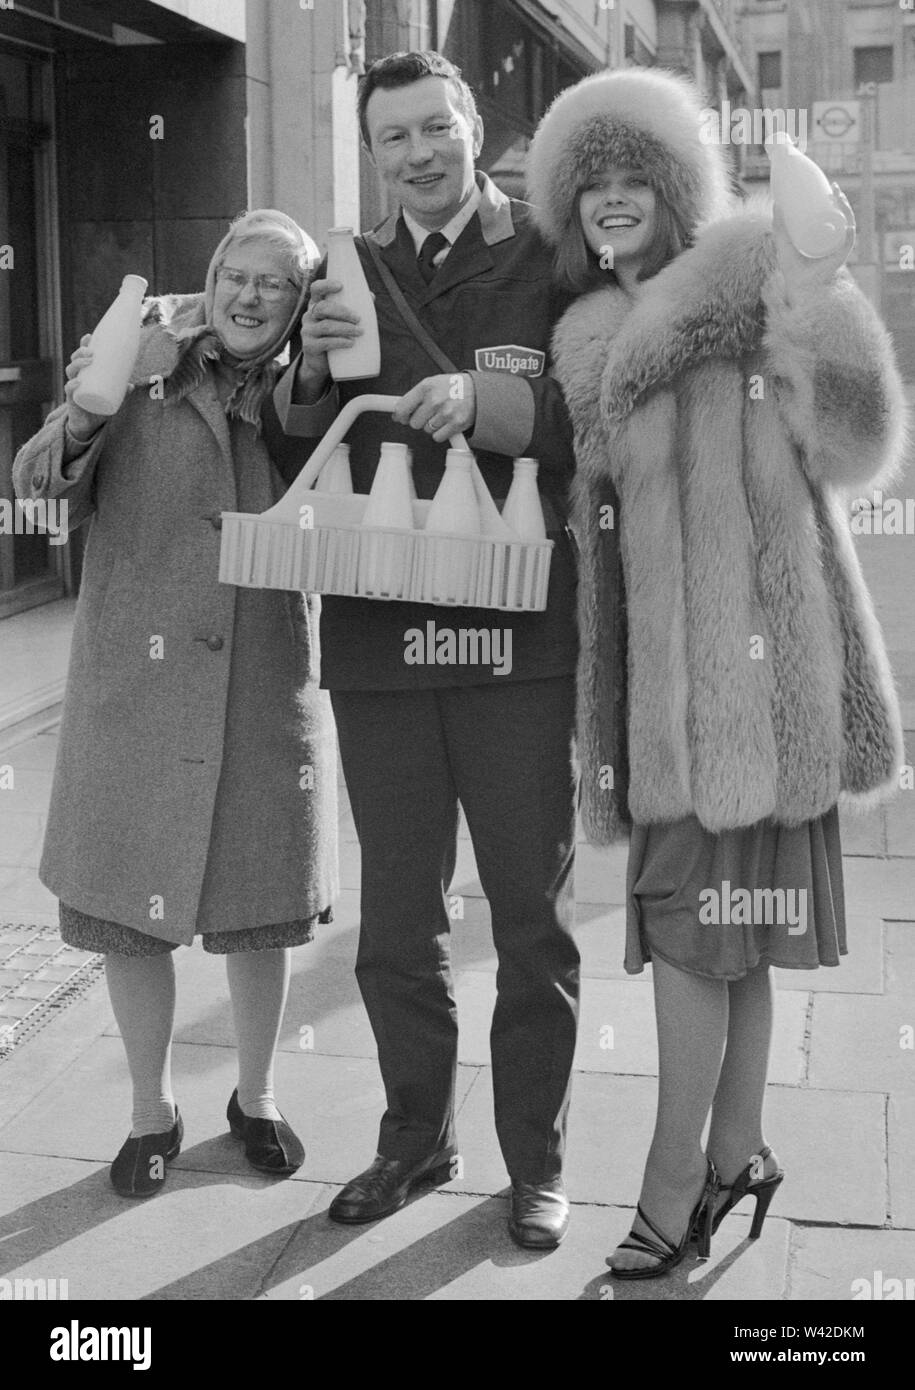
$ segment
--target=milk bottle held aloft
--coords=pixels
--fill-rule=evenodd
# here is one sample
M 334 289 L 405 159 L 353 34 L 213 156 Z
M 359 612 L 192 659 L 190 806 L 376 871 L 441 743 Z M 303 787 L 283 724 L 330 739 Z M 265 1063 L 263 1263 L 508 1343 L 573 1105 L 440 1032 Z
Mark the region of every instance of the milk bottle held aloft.
M 323 493 L 352 494 L 353 490 L 349 459 L 349 446 L 343 443 L 337 445 L 330 457 L 323 466 L 315 483 L 315 491 Z
M 74 403 L 88 413 L 103 416 L 113 416 L 123 403 L 138 351 L 141 327 L 141 308 L 148 281 L 137 275 L 125 275 L 118 296 L 108 308 L 91 336 L 90 346 L 94 354 L 92 362 L 81 372 L 73 396 Z
M 513 480 L 502 513 L 502 519 L 515 532 L 519 539 L 526 541 L 541 541 L 546 539 L 546 530 L 537 483 L 538 461 L 532 458 L 520 458 L 514 461 Z
M 332 379 L 339 381 L 377 377 L 380 371 L 380 341 L 373 297 L 359 259 L 351 227 L 329 229 L 326 278 L 342 283 L 343 289 L 339 296 L 340 301 L 359 315 L 359 325 L 363 331 L 350 348 L 333 349 L 326 354 Z M 337 296 L 330 296 L 326 302 L 332 305 Z
M 788 235 L 796 250 L 807 258 L 816 259 L 831 255 L 845 243 L 847 229 L 846 220 L 837 204 L 828 179 L 816 163 L 799 150 L 784 131 L 776 131 L 766 148 L 771 164 L 770 185 L 773 202 L 783 215 Z

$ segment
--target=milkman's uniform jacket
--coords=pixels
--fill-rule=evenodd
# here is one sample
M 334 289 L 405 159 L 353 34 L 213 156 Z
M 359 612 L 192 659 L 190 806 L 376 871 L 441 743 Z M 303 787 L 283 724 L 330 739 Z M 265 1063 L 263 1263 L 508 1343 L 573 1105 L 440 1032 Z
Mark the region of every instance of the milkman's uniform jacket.
M 529 205 L 505 197 L 483 173 L 477 173 L 480 204 L 427 286 L 419 272 L 413 238 L 399 212 L 356 241 L 363 269 L 374 294 L 382 348 L 381 372 L 377 378 L 339 383 L 312 407 L 291 402 L 297 360 L 280 382 L 273 399 L 285 437 L 278 434 L 268 406 L 264 418 L 265 438 L 288 483 L 293 480 L 344 404 L 355 397 L 374 392 L 402 396 L 425 377 L 442 372 L 401 319 L 362 242 L 373 239 L 415 315 L 459 370 L 472 376 L 476 402 L 475 427 L 467 439 L 493 497 L 504 500 L 512 480 L 512 459 L 526 455 L 539 459 L 538 479 L 549 537 L 554 541 L 547 612 L 518 614 L 325 596 L 322 601 L 322 686 L 334 689 L 388 689 L 528 680 L 574 672 L 577 654 L 574 557 L 561 523 L 573 467 L 572 432 L 560 389 L 550 373 L 549 344 L 551 329 L 570 300 L 552 285 L 552 255 L 531 222 Z M 417 496 L 432 497 L 443 475 L 447 446 L 382 414 L 361 415 L 348 434 L 354 491 L 368 493 L 383 441 L 402 441 L 411 448 Z M 427 621 L 453 628 L 512 629 L 512 669 L 501 676 L 482 666 L 407 665 L 403 632 L 414 627 L 425 633 Z

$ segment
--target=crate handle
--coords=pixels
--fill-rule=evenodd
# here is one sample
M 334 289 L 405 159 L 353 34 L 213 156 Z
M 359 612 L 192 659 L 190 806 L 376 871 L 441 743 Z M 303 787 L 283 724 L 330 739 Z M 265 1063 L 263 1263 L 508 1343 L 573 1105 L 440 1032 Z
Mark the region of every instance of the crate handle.
M 298 524 L 301 506 L 305 505 L 321 470 L 338 444 L 342 442 L 355 420 L 363 413 L 374 412 L 391 414 L 401 398 L 392 395 L 367 394 L 352 399 L 342 409 L 314 450 L 305 466 L 279 502 L 262 514 L 264 520 Z M 478 466 L 471 453 L 473 479 L 481 514 L 483 534 L 489 538 L 516 541 L 520 538 L 502 519 Z M 470 452 L 464 434 L 456 433 L 449 441 L 451 447 Z

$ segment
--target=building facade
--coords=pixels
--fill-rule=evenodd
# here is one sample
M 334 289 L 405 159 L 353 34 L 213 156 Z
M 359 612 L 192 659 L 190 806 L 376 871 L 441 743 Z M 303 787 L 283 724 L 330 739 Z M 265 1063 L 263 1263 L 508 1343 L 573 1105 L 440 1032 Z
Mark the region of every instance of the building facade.
M 755 101 L 753 61 L 739 32 L 736 0 L 0 0 L 0 518 L 0 618 L 76 591 L 82 554 L 81 533 L 62 546 L 12 525 L 11 458 L 61 396 L 65 363 L 81 334 L 91 330 L 128 271 L 146 276 L 153 294 L 202 286 L 210 253 L 234 216 L 247 207 L 276 206 L 292 214 L 320 243 L 329 225 L 371 226 L 389 212 L 380 183 L 357 140 L 356 93 L 359 74 L 377 56 L 400 49 L 436 47 L 459 64 L 478 95 L 486 136 L 480 164 L 509 192 L 523 192 L 525 151 L 538 121 L 555 94 L 589 72 L 631 64 L 665 64 L 693 74 L 712 101 Z
M 902 368 L 915 378 L 915 0 L 745 0 L 739 22 L 740 38 L 755 67 L 762 108 L 786 110 L 796 122 L 806 124 L 807 152 L 839 183 L 855 210 L 859 238 L 850 266 L 893 332 Z M 748 185 L 768 179 L 768 162 L 762 150 L 757 148 L 746 161 Z

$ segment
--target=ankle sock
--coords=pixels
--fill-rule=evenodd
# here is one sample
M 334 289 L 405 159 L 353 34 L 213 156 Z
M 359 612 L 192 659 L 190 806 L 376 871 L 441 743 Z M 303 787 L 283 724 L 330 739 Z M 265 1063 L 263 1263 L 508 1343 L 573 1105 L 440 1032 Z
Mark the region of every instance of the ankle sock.
M 131 1138 L 138 1138 L 147 1135 L 165 1133 L 171 1130 L 175 1123 L 176 1108 L 172 1097 L 163 1097 L 156 1099 L 135 1098 L 132 1117 Z
M 267 949 L 260 951 L 232 953 L 226 956 L 227 974 L 238 1043 L 238 1100 L 243 1113 L 250 1118 L 279 1120 L 281 1116 L 274 1099 L 274 1066 L 276 1049 L 289 983 L 290 953 L 288 949 Z

